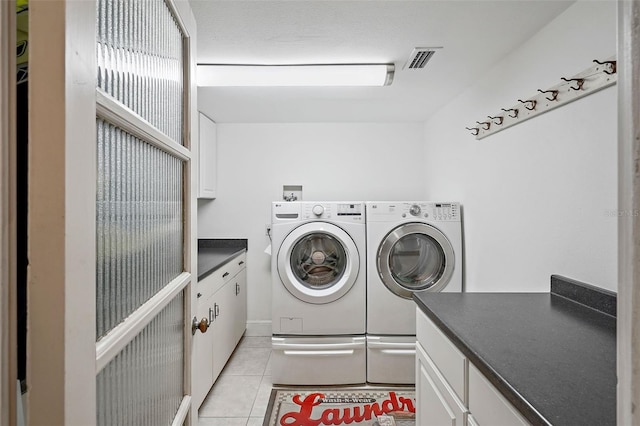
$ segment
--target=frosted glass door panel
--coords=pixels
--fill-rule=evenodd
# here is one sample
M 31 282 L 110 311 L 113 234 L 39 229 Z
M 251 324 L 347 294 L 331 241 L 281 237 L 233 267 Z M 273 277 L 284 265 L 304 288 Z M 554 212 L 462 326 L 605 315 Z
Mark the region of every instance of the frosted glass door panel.
M 162 0 L 97 0 L 97 43 L 98 87 L 128 107 L 179 144 L 183 144 L 183 90 L 184 82 L 183 59 L 183 35 L 167 4 Z
M 97 424 L 107 426 L 115 425 L 150 426 L 171 424 L 183 398 L 183 320 L 183 294 L 179 295 L 120 353 L 97 375 Z
M 96 358 L 99 369 L 96 377 L 97 421 L 98 425 L 167 425 L 183 421 L 189 408 L 189 388 L 185 387 L 192 372 L 184 355 L 189 353 L 185 344 L 191 340 L 185 335 L 189 318 L 191 267 L 185 267 L 184 260 L 190 258 L 190 245 L 184 241 L 192 239 L 194 228 L 185 215 L 191 201 L 186 184 L 191 181 L 191 153 L 185 140 L 188 108 L 186 91 L 191 86 L 185 83 L 191 72 L 186 48 L 190 40 L 171 0 L 96 0 L 96 98 L 97 102 L 96 207 Z
M 122 321 L 183 271 L 183 165 L 181 161 L 102 120 L 97 119 L 98 169 L 96 219 L 97 243 L 97 290 L 96 295 L 97 335 L 98 339 Z

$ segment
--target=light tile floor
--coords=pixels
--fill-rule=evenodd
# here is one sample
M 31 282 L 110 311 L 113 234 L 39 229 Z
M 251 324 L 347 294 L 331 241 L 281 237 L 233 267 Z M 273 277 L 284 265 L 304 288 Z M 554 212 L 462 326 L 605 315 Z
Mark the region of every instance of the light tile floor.
M 244 336 L 240 342 L 208 395 L 199 409 L 199 424 L 209 426 L 262 426 L 272 387 L 270 362 L 271 354 L 271 337 L 250 337 Z

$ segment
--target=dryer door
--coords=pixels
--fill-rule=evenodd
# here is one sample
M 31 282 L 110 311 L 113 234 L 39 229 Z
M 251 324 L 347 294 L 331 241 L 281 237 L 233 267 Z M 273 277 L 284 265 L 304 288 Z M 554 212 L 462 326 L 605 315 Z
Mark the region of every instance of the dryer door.
M 382 281 L 388 289 L 395 294 L 404 298 L 411 299 L 413 291 L 428 291 L 437 292 L 446 286 L 453 274 L 455 253 L 451 244 L 444 234 L 435 227 L 422 223 L 408 223 L 399 226 L 394 229 L 384 238 L 379 247 L 377 257 L 377 268 Z
M 333 302 L 347 293 L 356 281 L 360 267 L 360 260 L 356 245 L 350 236 L 342 229 L 334 225 L 323 222 L 313 222 L 302 225 L 291 232 L 284 240 L 278 251 L 277 257 L 278 272 L 283 284 L 292 295 L 305 302 L 317 304 L 321 304 Z

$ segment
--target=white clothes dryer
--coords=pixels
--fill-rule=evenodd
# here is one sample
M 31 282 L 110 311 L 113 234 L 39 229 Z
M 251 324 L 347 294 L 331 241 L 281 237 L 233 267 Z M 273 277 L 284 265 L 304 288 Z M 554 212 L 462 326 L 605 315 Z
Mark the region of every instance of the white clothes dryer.
M 274 384 L 305 385 L 361 384 L 366 382 L 366 281 L 365 276 L 366 254 L 365 204 L 361 202 L 273 202 L 272 207 L 272 260 L 271 264 L 272 286 L 272 380 Z
M 415 382 L 415 359 L 416 307 L 411 295 L 417 292 L 462 292 L 462 229 L 459 203 L 445 202 L 366 202 L 367 254 L 367 381 L 373 383 L 411 384 Z

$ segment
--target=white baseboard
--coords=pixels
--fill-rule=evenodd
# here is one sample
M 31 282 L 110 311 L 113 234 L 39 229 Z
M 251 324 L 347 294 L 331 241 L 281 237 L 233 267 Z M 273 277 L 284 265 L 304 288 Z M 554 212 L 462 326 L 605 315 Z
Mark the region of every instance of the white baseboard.
M 252 337 L 263 336 L 272 336 L 272 322 L 267 320 L 257 320 L 251 321 L 247 321 L 247 327 L 244 335 Z

